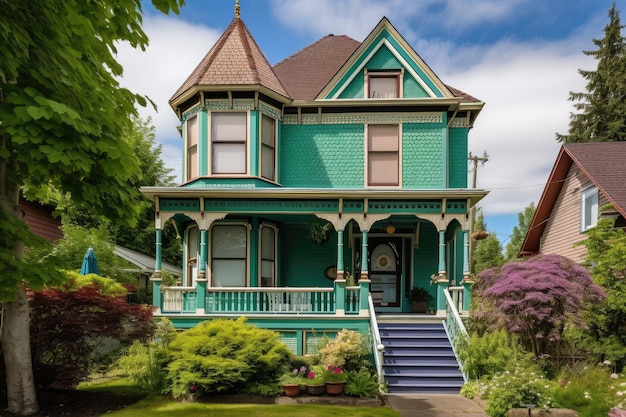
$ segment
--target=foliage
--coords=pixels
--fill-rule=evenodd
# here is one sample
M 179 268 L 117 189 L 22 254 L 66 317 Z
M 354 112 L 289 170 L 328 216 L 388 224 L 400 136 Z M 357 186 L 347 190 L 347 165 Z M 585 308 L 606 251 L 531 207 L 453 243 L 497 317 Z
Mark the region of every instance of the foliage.
M 317 219 L 312 222 L 305 225 L 308 231 L 310 238 L 316 243 L 320 244 L 326 242 L 328 238 L 328 234 L 334 230 L 334 227 L 332 223 L 326 220 L 322 219 Z
M 325 368 L 317 366 L 312 368 L 306 373 L 305 378 L 306 376 L 305 383 L 307 385 L 321 385 L 327 382 L 326 377 Z
M 611 408 L 616 407 L 624 408 L 626 393 L 626 377 L 612 372 L 609 361 L 605 363 L 608 365 L 588 366 L 581 370 L 569 369 L 560 376 L 560 387 L 555 390 L 554 396 L 555 402 L 559 407 L 572 409 L 576 411 L 580 417 L 593 417 L 607 415 Z
M 533 201 L 527 206 L 525 207 L 523 212 L 518 213 L 518 225 L 514 227 L 510 239 L 505 248 L 505 257 L 506 261 L 510 261 L 519 260 L 518 255 L 527 232 L 535 212 L 535 206 Z
M 626 278 L 626 234 L 623 230 L 614 228 L 611 219 L 600 219 L 595 227 L 588 232 L 588 237 L 583 243 L 587 248 L 587 263 L 594 265 L 590 272 L 595 282 L 604 288 L 607 296 L 605 302 L 596 304 L 590 311 L 586 319 L 590 331 L 586 334 L 579 335 L 581 344 L 604 359 L 610 360 L 617 364 L 620 370 L 626 363 Z
M 121 284 L 113 279 L 94 274 L 81 275 L 80 273 L 73 271 L 64 271 L 68 277 L 69 281 L 64 286 L 65 291 L 74 291 L 88 285 L 92 285 L 97 286 L 102 294 L 109 297 L 122 297 L 127 295 L 127 289 Z
M 574 102 L 574 108 L 579 112 L 570 114 L 569 134 L 565 135 L 557 134 L 557 140 L 570 143 L 577 142 L 591 142 L 622 141 L 626 140 L 626 103 L 623 99 L 626 95 L 625 41 L 621 33 L 622 28 L 619 13 L 614 2 L 608 13 L 609 23 L 604 27 L 604 38 L 592 40 L 598 49 L 594 51 L 584 51 L 583 53 L 597 60 L 597 69 L 593 71 L 579 69 L 579 74 L 588 81 L 585 92 L 570 92 L 569 100 Z
M 533 257 L 523 262 L 510 262 L 498 268 L 488 269 L 477 276 L 473 289 L 475 299 L 473 317 L 479 322 L 492 328 L 503 328 L 518 335 L 526 349 L 537 356 L 554 353 L 563 337 L 565 327 L 569 324 L 585 327 L 583 320 L 583 314 L 590 304 L 601 302 L 605 296 L 601 288 L 593 283 L 586 269 L 566 258 L 556 254 Z
M 510 334 L 504 329 L 485 332 L 482 336 L 477 333 L 473 333 L 469 339 L 462 339 L 457 348 L 460 361 L 463 365 L 463 369 L 471 379 L 479 379 L 483 377 L 489 377 L 517 365 L 526 364 L 530 363 L 533 354 L 525 352 L 518 342 L 516 337 Z
M 138 386 L 150 393 L 161 393 L 165 388 L 165 373 L 163 368 L 165 358 L 163 349 L 156 344 L 146 345 L 136 340 L 117 361 L 117 366 Z
M 370 352 L 369 344 L 363 339 L 360 333 L 346 329 L 342 329 L 333 339 L 327 338 L 316 354 L 318 362 L 325 366 L 342 367 L 347 371 L 359 370 L 364 367 L 366 368 L 372 364 L 366 359 Z
M 323 378 L 324 382 L 338 383 L 339 382 L 346 382 L 346 375 L 339 366 L 328 365 L 326 368 L 323 368 Z
M 244 316 L 236 320 L 219 319 L 203 322 L 193 328 L 180 333 L 168 346 L 168 357 L 167 374 L 168 388 L 175 396 L 184 395 L 192 384 L 198 387 L 198 393 L 224 392 L 241 390 L 248 381 L 264 384 L 275 384 L 284 367 L 289 361 L 291 354 L 285 345 L 280 342 L 275 332 L 247 325 Z
M 478 273 L 488 268 L 500 266 L 504 261 L 501 244 L 495 234 L 489 234 L 486 239 L 480 240 L 472 240 L 471 244 L 472 246 L 472 272 Z M 474 224 L 474 230 L 487 230 L 487 226 L 484 220 L 484 217 L 481 211 Z
M 167 317 L 161 317 L 155 320 L 155 324 L 154 337 L 155 341 L 164 347 L 168 347 L 169 343 L 175 339 L 177 334 L 175 329 L 172 323 Z
M 366 370 L 350 372 L 347 375 L 347 381 L 343 391 L 347 396 L 356 397 L 376 397 L 379 393 L 379 384 L 377 375 Z
M 304 384 L 308 374 L 308 369 L 304 365 L 299 368 L 295 368 L 289 371 L 284 373 L 280 378 L 280 383 L 287 385 L 296 385 L 294 384 L 302 385 Z
M 426 301 L 427 302 L 433 301 L 434 299 L 430 293 L 424 288 L 418 287 L 414 287 L 410 290 L 409 295 L 409 300 L 411 301 L 422 302 Z
M 553 400 L 551 394 L 554 388 L 552 382 L 544 378 L 540 371 L 532 367 L 519 367 L 496 374 L 489 378 L 485 378 L 467 385 L 462 391 L 462 394 L 471 398 L 477 395 L 488 402 L 484 410 L 490 417 L 506 417 L 508 410 L 515 408 L 522 408 L 527 404 L 533 404 L 539 408 L 552 408 Z
M 73 386 L 88 375 L 91 367 L 97 363 L 110 349 L 109 345 L 128 345 L 138 339 L 144 339 L 152 335 L 153 326 L 151 309 L 143 306 L 129 304 L 114 291 L 112 295 L 108 294 L 117 284 L 111 280 L 100 277 L 95 282 L 80 286 L 74 281 L 70 279 L 68 284 L 60 288 L 52 288 L 30 293 L 30 301 L 32 313 L 31 330 L 31 339 L 32 351 L 38 384 L 44 387 L 68 388 Z

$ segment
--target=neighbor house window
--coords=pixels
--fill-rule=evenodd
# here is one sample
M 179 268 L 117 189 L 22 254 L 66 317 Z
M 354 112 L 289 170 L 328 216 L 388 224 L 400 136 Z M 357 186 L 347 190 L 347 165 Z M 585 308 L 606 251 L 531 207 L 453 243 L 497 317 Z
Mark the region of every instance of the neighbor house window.
M 399 185 L 400 168 L 399 166 L 400 156 L 399 125 L 369 125 L 367 129 L 368 135 L 368 144 L 367 167 L 368 172 L 367 181 L 369 186 L 395 186 Z
M 401 71 L 393 71 L 389 72 L 367 72 L 368 98 L 378 98 L 387 99 L 400 97 L 400 89 Z
M 214 112 L 211 116 L 212 174 L 246 174 L 247 170 L 246 158 L 247 138 L 247 113 L 243 112 L 230 112 L 218 113 Z
M 260 261 L 261 265 L 260 270 L 260 286 L 265 287 L 272 287 L 276 286 L 276 230 L 273 226 L 263 225 L 260 231 L 260 253 L 261 251 Z
M 262 116 L 261 137 L 261 177 L 274 181 L 276 176 L 275 174 L 276 168 L 276 120 L 264 115 Z
M 591 187 L 582 191 L 581 210 L 581 231 L 585 231 L 593 227 L 597 224 L 598 216 L 598 189 L 595 187 Z
M 246 225 L 217 225 L 212 228 L 211 249 L 211 262 L 212 286 L 217 287 L 245 287 L 247 283 L 247 252 L 248 229 Z
M 187 119 L 185 127 L 186 127 L 186 140 L 187 144 L 186 167 L 187 180 L 195 179 L 198 175 L 198 140 L 199 136 L 198 125 L 198 119 L 197 114 Z

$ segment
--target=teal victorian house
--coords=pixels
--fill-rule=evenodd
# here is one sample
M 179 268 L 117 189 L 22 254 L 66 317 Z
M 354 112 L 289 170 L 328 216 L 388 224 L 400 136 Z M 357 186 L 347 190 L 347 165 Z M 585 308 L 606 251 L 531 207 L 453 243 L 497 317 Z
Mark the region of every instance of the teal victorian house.
M 156 315 L 169 317 L 178 328 L 187 328 L 210 318 L 246 316 L 251 323 L 278 331 L 286 344 L 298 354 L 309 354 L 321 336 L 346 328 L 369 334 L 375 321 L 392 317 L 405 321 L 429 321 L 441 324 L 451 303 L 461 313 L 469 308 L 469 266 L 470 210 L 487 192 L 467 187 L 468 135 L 484 103 L 442 82 L 385 17 L 361 43 L 346 36 L 329 35 L 271 67 L 237 12 L 235 19 L 169 101 L 181 122 L 184 168 L 182 185 L 175 187 L 145 187 L 141 191 L 156 204 L 157 258 L 153 286 Z M 165 222 L 173 222 L 183 242 L 183 283 L 167 287 L 161 282 L 160 234 Z M 411 313 L 410 291 L 419 286 L 432 295 L 424 314 Z

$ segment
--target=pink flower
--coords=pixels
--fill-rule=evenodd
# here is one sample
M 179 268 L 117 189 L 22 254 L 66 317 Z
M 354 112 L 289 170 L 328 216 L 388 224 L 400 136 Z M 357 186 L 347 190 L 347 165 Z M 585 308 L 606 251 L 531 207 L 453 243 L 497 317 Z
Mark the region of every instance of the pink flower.
M 302 366 L 300 369 L 301 372 L 305 372 L 306 370 L 306 366 Z
M 326 368 L 330 371 L 333 369 L 333 366 L 330 365 Z
M 337 374 L 341 373 L 341 369 L 338 367 L 336 368 L 335 368 L 333 372 L 336 374 Z
M 614 373 L 613 373 L 609 376 L 613 379 L 618 379 L 618 374 Z
M 312 379 L 315 377 L 315 373 L 312 371 L 308 373 L 307 378 Z
M 191 385 L 193 386 L 190 386 L 189 391 L 193 393 L 194 392 L 198 389 L 197 388 L 195 385 Z
M 623 397 L 623 393 L 622 391 L 618 391 L 617 390 L 616 395 L 621 397 L 622 395 Z

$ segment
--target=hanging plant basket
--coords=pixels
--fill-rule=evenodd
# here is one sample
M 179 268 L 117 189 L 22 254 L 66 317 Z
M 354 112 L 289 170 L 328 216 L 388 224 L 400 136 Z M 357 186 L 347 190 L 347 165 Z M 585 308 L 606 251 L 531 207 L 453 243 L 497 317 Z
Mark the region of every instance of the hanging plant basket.
M 314 242 L 318 244 L 322 244 L 326 242 L 329 238 L 329 234 L 334 230 L 333 224 L 327 221 L 322 219 L 318 219 L 311 223 L 306 224 L 306 226 L 309 236 Z
M 474 240 L 482 240 L 487 238 L 488 236 L 488 232 L 484 230 L 478 230 L 480 231 L 476 231 L 471 234 L 471 238 Z

